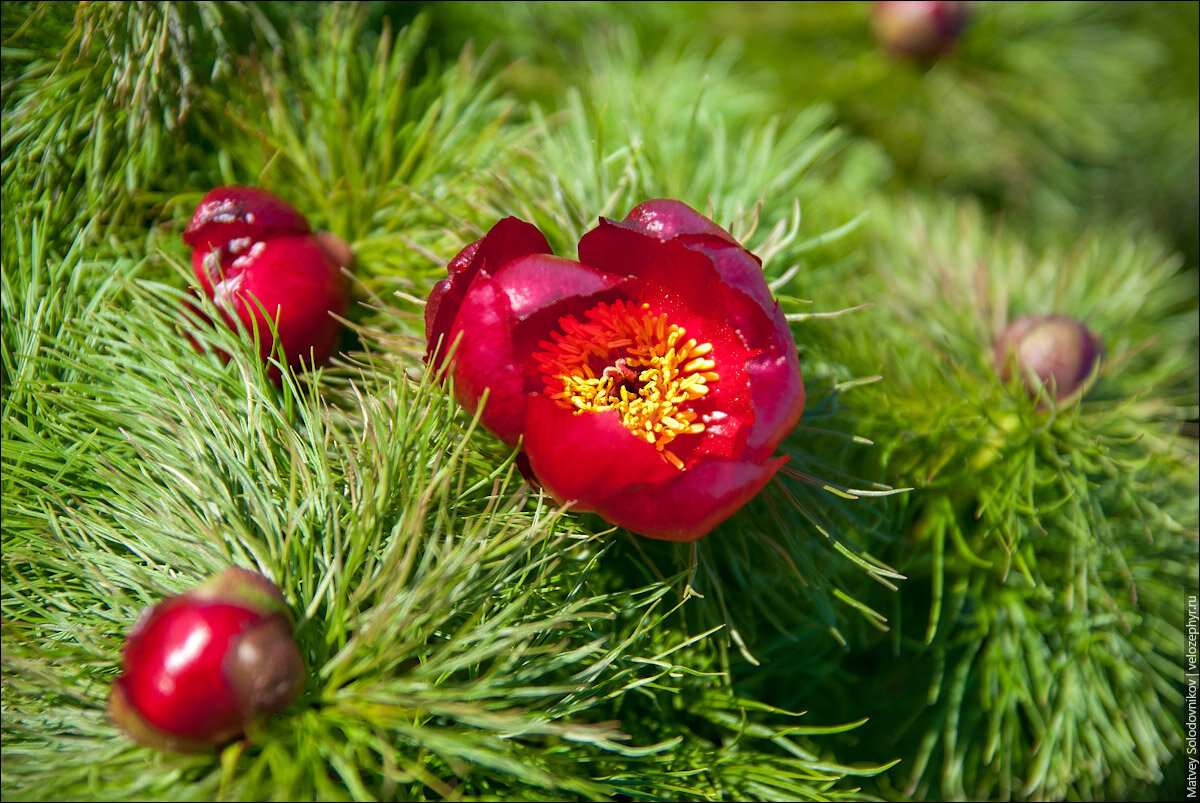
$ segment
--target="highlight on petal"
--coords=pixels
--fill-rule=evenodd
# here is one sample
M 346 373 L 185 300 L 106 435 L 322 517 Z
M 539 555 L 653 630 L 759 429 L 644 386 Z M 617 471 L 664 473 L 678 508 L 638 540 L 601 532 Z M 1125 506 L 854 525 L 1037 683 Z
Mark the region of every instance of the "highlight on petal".
M 425 361 L 440 368 L 451 342 L 447 335 L 470 285 L 480 273 L 492 274 L 512 260 L 532 254 L 549 254 L 551 250 L 545 238 L 535 226 L 513 217 L 507 217 L 495 224 L 484 237 L 464 248 L 448 266 L 448 277 L 436 286 L 427 303 L 425 312 L 427 349 Z
M 255 241 L 280 235 L 306 234 L 310 232 L 309 223 L 303 214 L 289 203 L 267 191 L 255 187 L 237 186 L 224 186 L 213 189 L 204 196 L 183 234 L 184 241 L 193 248 L 207 250 L 244 238 Z
M 682 235 L 708 235 L 720 238 L 734 245 L 740 245 L 727 231 L 683 202 L 669 199 L 652 199 L 639 204 L 617 225 L 635 230 L 661 240 L 667 240 Z
M 514 321 L 522 321 L 544 308 L 573 296 L 589 296 L 615 286 L 617 279 L 588 265 L 556 256 L 538 254 L 511 261 L 494 274 L 496 285 L 503 294 Z

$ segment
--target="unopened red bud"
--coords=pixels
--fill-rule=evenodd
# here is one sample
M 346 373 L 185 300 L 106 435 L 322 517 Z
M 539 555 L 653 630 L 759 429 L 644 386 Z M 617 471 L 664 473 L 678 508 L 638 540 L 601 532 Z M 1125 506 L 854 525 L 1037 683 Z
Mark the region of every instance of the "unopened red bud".
M 1093 371 L 1103 355 L 1103 345 L 1099 337 L 1079 321 L 1065 315 L 1051 314 L 1023 317 L 1012 322 L 997 342 L 994 353 L 997 369 L 1004 380 L 1009 380 L 1015 367 L 1032 394 L 1036 394 L 1040 384 L 1059 401 L 1071 397 L 1082 389 L 1083 384 Z
M 214 747 L 241 736 L 252 721 L 278 711 L 295 699 L 304 685 L 305 671 L 281 593 L 265 576 L 231 567 L 193 590 L 146 609 L 128 636 L 123 648 L 122 672 L 112 687 L 108 708 L 113 721 L 139 743 L 159 749 L 191 752 Z
M 231 186 L 214 189 L 204 197 L 182 237 L 193 247 L 192 264 L 199 286 L 221 311 L 227 325 L 257 332 L 259 353 L 265 360 L 278 350 L 292 369 L 310 368 L 325 362 L 335 351 L 343 328 L 339 319 L 348 314 L 351 287 L 342 271 L 353 263 L 353 252 L 344 240 L 328 232 L 312 235 L 306 218 L 288 203 L 266 191 L 249 187 Z M 278 381 L 280 371 L 272 366 L 270 373 Z
M 242 238 L 249 238 L 254 241 L 280 235 L 297 235 L 310 233 L 310 226 L 303 213 L 279 197 L 259 188 L 233 185 L 215 188 L 204 196 L 183 234 L 184 241 L 195 249 L 205 251 Z

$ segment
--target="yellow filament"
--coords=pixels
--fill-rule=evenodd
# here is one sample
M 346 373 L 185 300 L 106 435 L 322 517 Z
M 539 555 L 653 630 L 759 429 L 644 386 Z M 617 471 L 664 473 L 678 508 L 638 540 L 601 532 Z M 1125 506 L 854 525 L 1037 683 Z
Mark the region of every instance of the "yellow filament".
M 666 446 L 679 436 L 701 434 L 705 427 L 689 404 L 709 393 L 708 383 L 718 380 L 710 343 L 699 343 L 693 338 L 685 339 L 685 329 L 669 322 L 667 314 L 652 315 L 647 304 L 637 306 L 621 300 L 612 304 L 601 303 L 586 313 L 584 322 L 571 315 L 559 320 L 561 331 L 551 334 L 551 340 L 539 343 L 539 351 L 534 354 L 544 376 L 547 396 L 578 413 L 617 410 L 625 427 L 661 452 L 665 460 L 680 470 L 685 464 Z

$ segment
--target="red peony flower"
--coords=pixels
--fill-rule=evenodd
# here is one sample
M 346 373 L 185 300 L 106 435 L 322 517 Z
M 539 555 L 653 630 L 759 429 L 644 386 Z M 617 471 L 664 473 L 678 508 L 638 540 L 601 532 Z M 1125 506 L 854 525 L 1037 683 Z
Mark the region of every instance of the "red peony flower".
M 113 721 L 140 743 L 160 749 L 193 751 L 219 745 L 238 737 L 252 720 L 282 709 L 298 695 L 304 683 L 304 667 L 279 590 L 261 574 L 231 567 L 195 589 L 145 610 L 123 646 L 122 672 L 112 687 L 109 706 Z
M 215 188 L 204 197 L 182 237 L 193 249 L 193 268 L 201 288 L 220 310 L 227 324 L 234 328 L 236 318 L 247 331 L 258 331 L 260 357 L 267 359 L 276 347 L 270 331 L 274 323 L 282 355 L 293 369 L 324 363 L 335 350 L 343 326 L 333 315 L 344 316 L 349 308 L 349 284 L 340 269 L 349 265 L 353 257 L 346 243 L 330 233 L 311 234 L 308 222 L 300 212 L 280 198 L 257 188 L 232 186 Z M 272 376 L 278 378 L 278 369 L 272 369 Z
M 803 413 L 804 390 L 793 337 L 765 282 L 759 260 L 713 222 L 679 201 L 653 200 L 639 205 L 621 223 L 604 219 L 580 240 L 578 262 L 551 255 L 545 239 L 535 227 L 514 218 L 504 219 L 450 262 L 449 277 L 436 286 L 426 307 L 427 361 L 440 368 L 449 361 L 457 400 L 474 413 L 487 392 L 481 422 L 511 446 L 521 439 L 532 473 L 552 496 L 644 536 L 686 542 L 702 537 L 753 497 L 787 459 L 771 455 Z

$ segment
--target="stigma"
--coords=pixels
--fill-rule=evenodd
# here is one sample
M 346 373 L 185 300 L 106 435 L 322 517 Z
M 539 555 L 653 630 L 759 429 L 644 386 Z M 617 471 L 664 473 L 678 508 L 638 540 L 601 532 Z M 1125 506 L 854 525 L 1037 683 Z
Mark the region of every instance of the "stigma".
M 679 437 L 700 435 L 706 426 L 690 403 L 705 396 L 718 378 L 712 345 L 687 338 L 685 329 L 670 322 L 667 314 L 654 314 L 648 305 L 618 301 L 612 304 L 601 303 L 586 312 L 582 321 L 571 314 L 560 319 L 559 328 L 533 355 L 543 376 L 546 395 L 579 414 L 617 410 L 624 426 L 634 435 L 654 446 L 668 463 L 681 470 L 685 464 L 668 446 Z

